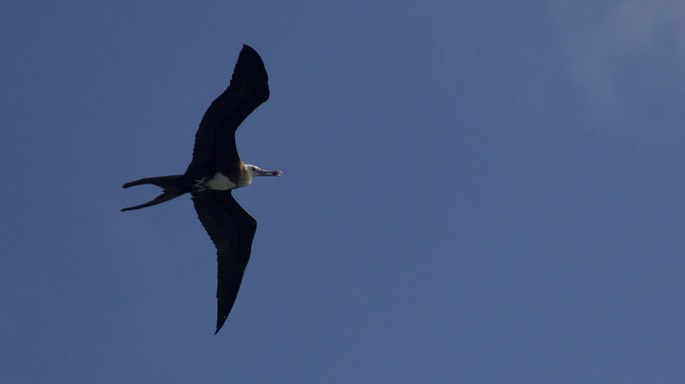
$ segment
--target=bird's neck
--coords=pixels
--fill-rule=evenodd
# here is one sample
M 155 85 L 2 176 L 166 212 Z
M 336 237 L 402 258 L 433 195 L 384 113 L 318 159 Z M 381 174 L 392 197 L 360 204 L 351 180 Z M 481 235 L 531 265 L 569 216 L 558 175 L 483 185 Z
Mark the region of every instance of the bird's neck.
M 247 168 L 245 164 L 241 162 L 240 167 L 240 171 L 238 180 L 236 188 L 240 187 L 244 187 L 250 184 L 254 178 L 252 174 Z

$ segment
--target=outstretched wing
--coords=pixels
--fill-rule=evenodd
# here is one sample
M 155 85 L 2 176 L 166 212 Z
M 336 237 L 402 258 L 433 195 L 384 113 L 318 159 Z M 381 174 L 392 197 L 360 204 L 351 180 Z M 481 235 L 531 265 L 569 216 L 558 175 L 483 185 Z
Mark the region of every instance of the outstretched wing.
M 256 220 L 243 209 L 232 196 L 231 191 L 217 191 L 208 190 L 193 193 L 192 198 L 198 217 L 217 249 L 218 275 L 217 298 L 217 313 L 216 334 L 224 324 L 235 302 L 250 255 L 252 242 L 255 234 L 257 225 Z
M 268 76 L 261 58 L 255 50 L 244 44 L 239 56 L 228 88 L 218 97 L 211 104 L 205 113 L 196 134 L 192 160 L 186 173 L 201 169 L 206 164 L 220 164 L 227 167 L 235 167 L 240 161 L 235 142 L 235 132 L 244 119 L 269 98 Z

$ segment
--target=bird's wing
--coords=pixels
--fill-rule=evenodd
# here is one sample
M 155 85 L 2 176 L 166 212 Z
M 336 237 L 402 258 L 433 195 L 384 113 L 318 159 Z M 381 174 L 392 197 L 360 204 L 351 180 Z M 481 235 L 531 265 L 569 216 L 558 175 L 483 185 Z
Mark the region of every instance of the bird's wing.
M 186 173 L 200 169 L 208 163 L 235 166 L 240 161 L 235 142 L 235 132 L 244 119 L 269 98 L 268 76 L 261 58 L 255 50 L 245 44 L 240 53 L 228 88 L 218 97 L 211 104 L 205 113 L 196 134 L 192 160 Z
M 218 275 L 217 298 L 217 314 L 216 333 L 221 329 L 229 314 L 237 296 L 245 269 L 249 260 L 252 242 L 255 234 L 257 225 L 256 220 L 243 209 L 232 196 L 231 191 L 217 191 L 208 190 L 193 193 L 192 198 L 198 217 L 217 249 Z

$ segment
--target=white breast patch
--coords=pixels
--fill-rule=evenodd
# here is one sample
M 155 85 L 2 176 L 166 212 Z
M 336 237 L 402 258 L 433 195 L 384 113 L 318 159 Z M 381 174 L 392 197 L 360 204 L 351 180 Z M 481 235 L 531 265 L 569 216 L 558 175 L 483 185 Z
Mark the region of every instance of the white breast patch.
M 217 172 L 213 177 L 206 182 L 207 189 L 215 190 L 224 191 L 236 188 L 237 184 L 233 183 L 231 180 L 220 172 Z

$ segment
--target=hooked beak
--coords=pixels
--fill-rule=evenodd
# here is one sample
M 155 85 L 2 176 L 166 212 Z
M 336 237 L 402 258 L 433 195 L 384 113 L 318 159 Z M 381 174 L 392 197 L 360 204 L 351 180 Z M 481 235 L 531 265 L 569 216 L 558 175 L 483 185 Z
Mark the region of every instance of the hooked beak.
M 279 177 L 282 176 L 282 172 L 279 170 L 267 171 L 263 170 L 259 170 L 257 173 L 257 176 L 275 176 Z

